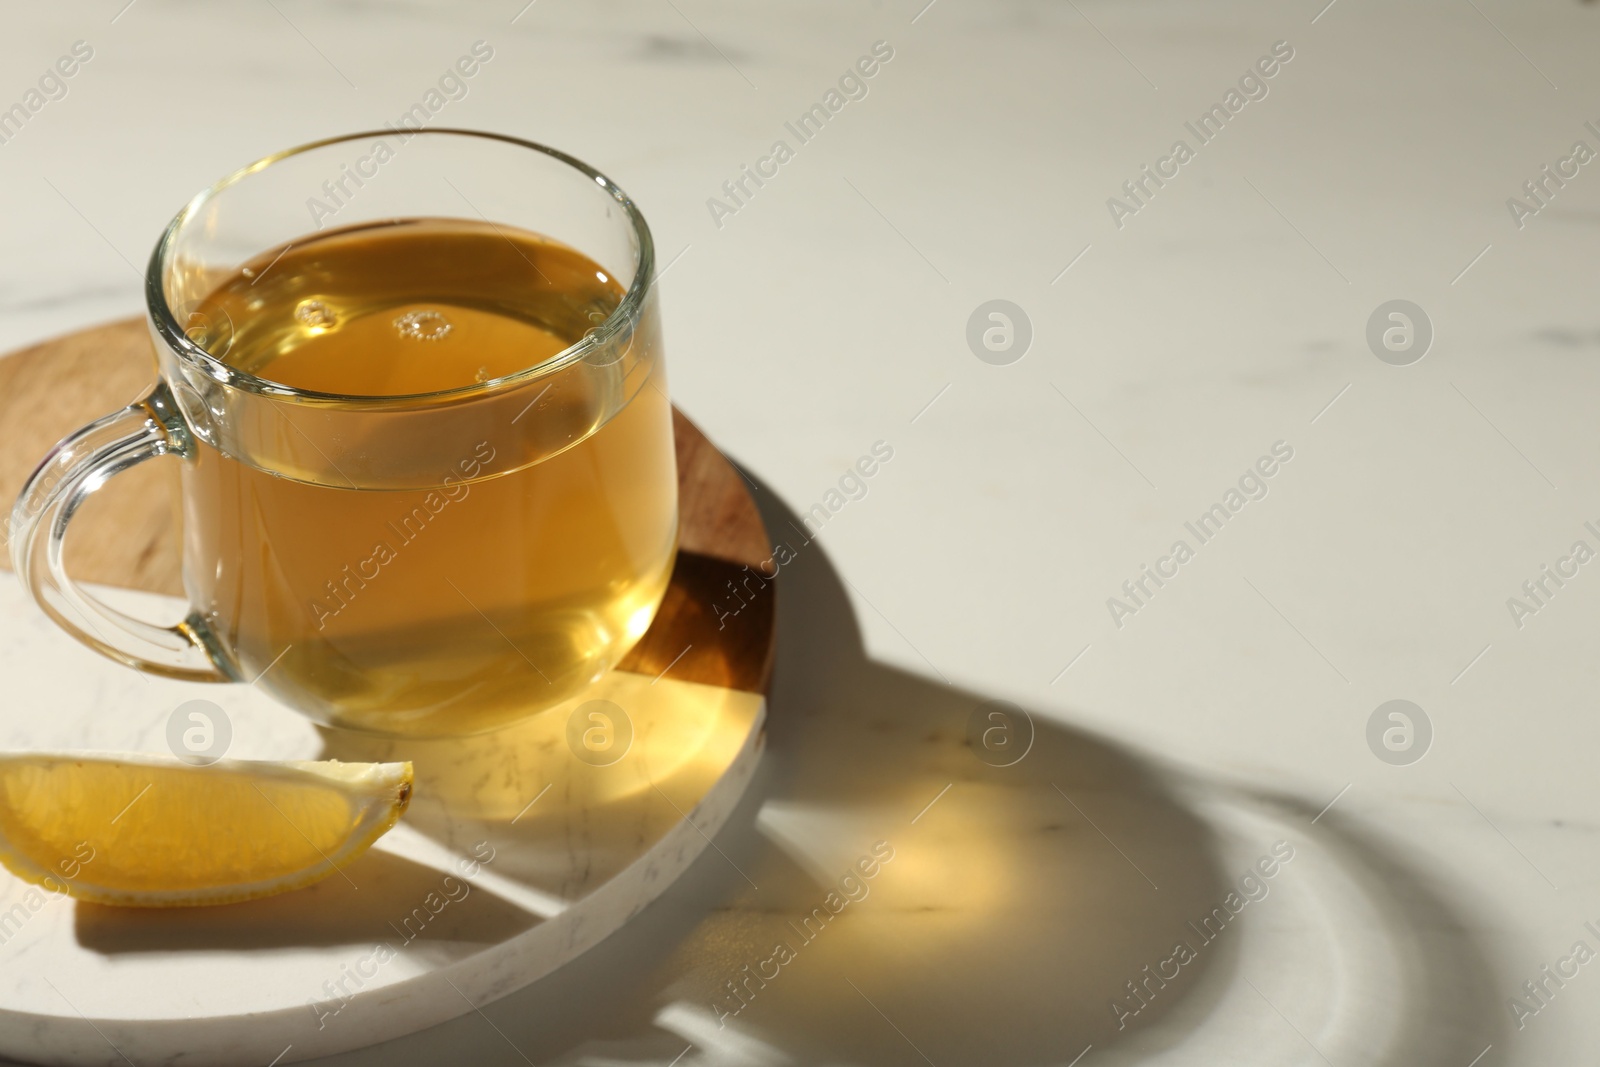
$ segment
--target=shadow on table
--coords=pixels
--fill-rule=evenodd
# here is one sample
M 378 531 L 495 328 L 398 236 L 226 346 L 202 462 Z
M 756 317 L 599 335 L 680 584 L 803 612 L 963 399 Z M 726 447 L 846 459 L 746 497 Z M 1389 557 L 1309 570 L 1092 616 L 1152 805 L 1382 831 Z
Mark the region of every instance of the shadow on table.
M 819 546 L 790 537 L 798 553 L 778 581 L 780 645 L 764 769 L 726 827 L 675 886 L 617 933 L 569 965 L 491 1006 L 412 1036 L 326 1061 L 353 1065 L 438 1062 L 524 1063 L 935 1064 L 945 1067 L 1070 1063 L 1092 1044 L 1096 1060 L 1137 1058 L 1140 1050 L 1177 1049 L 1225 991 L 1237 966 L 1235 934 L 1205 943 L 1195 925 L 1224 903 L 1239 872 L 1222 870 L 1216 836 L 1154 768 L 1106 740 L 1034 716 L 1035 737 L 1025 758 L 1006 768 L 980 759 L 987 699 L 867 659 L 844 587 Z M 1498 1006 L 1482 959 L 1460 923 L 1404 860 L 1329 818 L 1311 829 L 1370 891 L 1386 929 L 1369 932 L 1397 944 L 1407 989 L 1369 992 L 1407 998 L 1403 1032 L 1368 1063 L 1461 1065 L 1481 1051 Z M 763 490 L 757 495 L 770 531 L 797 531 L 796 517 Z M 1195 953 L 1173 981 L 1150 979 L 1181 940 Z M 1130 1007 L 1149 1002 L 1119 1030 L 1114 1000 Z M 1241 1040 L 1232 1061 L 1248 1063 L 1252 1048 Z M 1261 1026 L 1283 1025 L 1262 1006 Z
M 239 951 L 268 951 L 296 946 L 369 946 L 379 942 L 406 944 L 410 951 L 447 960 L 464 954 L 466 945 L 497 943 L 537 924 L 540 918 L 482 888 L 473 888 L 473 907 L 441 908 L 438 913 L 425 913 L 427 938 L 413 918 L 412 907 L 430 895 L 443 895 L 440 871 L 391 854 L 372 850 L 341 873 L 293 893 L 231 905 L 197 908 L 159 909 L 109 907 L 75 902 L 75 933 L 82 946 L 104 954 Z M 369 891 L 360 894 L 356 880 L 367 885 Z M 373 886 L 383 887 L 375 900 Z

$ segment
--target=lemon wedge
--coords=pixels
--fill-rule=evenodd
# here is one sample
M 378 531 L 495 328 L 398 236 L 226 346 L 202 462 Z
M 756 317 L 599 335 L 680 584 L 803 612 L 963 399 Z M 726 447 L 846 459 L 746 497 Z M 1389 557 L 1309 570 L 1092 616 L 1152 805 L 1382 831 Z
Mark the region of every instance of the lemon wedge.
M 408 806 L 413 780 L 411 763 L 269 762 L 222 760 L 198 767 L 170 758 L 130 754 L 22 753 L 0 756 L 0 863 L 24 880 L 88 901 L 121 906 L 168 907 L 233 903 L 300 888 L 335 873 L 393 826 Z

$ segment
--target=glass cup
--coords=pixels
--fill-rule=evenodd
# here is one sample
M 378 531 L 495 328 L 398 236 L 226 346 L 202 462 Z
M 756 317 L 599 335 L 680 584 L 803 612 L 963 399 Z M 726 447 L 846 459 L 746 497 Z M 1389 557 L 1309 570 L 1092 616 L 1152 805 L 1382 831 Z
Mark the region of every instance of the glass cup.
M 446 737 L 489 731 L 567 700 L 615 665 L 648 628 L 668 584 L 677 548 L 676 469 L 653 280 L 654 245 L 639 209 L 611 180 L 574 158 L 531 142 L 468 130 L 357 133 L 292 149 L 249 165 L 196 196 L 169 224 L 150 259 L 145 290 L 160 379 L 145 399 L 92 423 L 59 443 L 26 484 L 13 513 L 12 562 L 27 591 L 56 623 L 87 646 L 138 670 L 194 681 L 251 681 L 317 722 L 395 736 Z M 394 322 L 424 343 L 444 334 L 449 317 L 494 293 L 495 311 L 521 319 L 572 303 L 511 237 L 533 233 L 611 275 L 619 298 L 608 314 L 594 310 L 559 352 L 527 350 L 527 366 L 459 387 L 400 395 L 295 389 L 227 361 L 295 296 L 334 327 L 345 280 L 290 248 L 416 219 L 500 235 L 468 260 L 419 256 L 391 261 L 384 283 L 423 309 Z M 182 465 L 183 577 L 190 608 L 176 626 L 132 618 L 75 584 L 62 566 L 65 531 L 83 500 L 113 475 L 156 456 L 175 456 Z M 244 277 L 280 297 L 217 303 L 218 286 Z

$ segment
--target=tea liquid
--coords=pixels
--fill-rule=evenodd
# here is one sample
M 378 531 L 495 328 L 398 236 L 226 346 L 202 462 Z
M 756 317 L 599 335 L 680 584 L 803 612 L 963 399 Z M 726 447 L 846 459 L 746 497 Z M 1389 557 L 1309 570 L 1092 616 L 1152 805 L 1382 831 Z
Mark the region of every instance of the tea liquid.
M 291 705 L 334 723 L 413 737 L 489 730 L 577 693 L 618 661 L 647 628 L 666 585 L 675 555 L 677 514 L 671 411 L 658 361 L 579 362 L 525 387 L 529 407 L 486 407 L 482 441 L 462 455 L 433 454 L 393 415 L 374 415 L 370 438 L 350 445 L 420 454 L 430 476 L 402 490 L 373 490 L 338 476 L 340 454 L 323 447 L 330 471 L 315 484 L 263 470 L 201 443 L 195 461 L 184 464 L 186 560 L 186 583 L 204 621 L 237 656 L 236 671 Z M 297 390 L 368 397 L 407 397 L 495 382 L 536 366 L 567 349 L 619 306 L 625 291 L 600 265 L 565 245 L 513 228 L 463 220 L 404 220 L 314 235 L 255 258 L 200 305 L 191 320 L 208 324 L 207 348 L 232 367 Z M 519 444 L 533 433 L 561 443 L 529 461 Z

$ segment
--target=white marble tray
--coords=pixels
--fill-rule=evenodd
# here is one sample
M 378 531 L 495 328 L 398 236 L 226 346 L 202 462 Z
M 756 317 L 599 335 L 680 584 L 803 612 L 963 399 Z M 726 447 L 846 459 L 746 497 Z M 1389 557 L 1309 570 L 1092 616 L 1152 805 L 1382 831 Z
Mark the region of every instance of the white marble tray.
M 631 749 L 612 766 L 581 762 L 567 745 L 567 706 L 500 734 L 460 742 L 370 742 L 319 729 L 246 686 L 203 686 L 141 676 L 91 655 L 49 625 L 6 574 L 0 584 L 1 747 L 10 750 L 80 748 L 166 752 L 168 718 L 180 704 L 199 697 L 220 705 L 233 727 L 230 756 L 245 758 L 411 759 L 418 784 L 408 816 L 368 854 L 316 886 L 267 900 L 214 908 L 152 911 L 100 907 L 37 891 L 0 870 L 0 1055 L 46 1064 L 284 1064 L 390 1039 L 470 1011 L 549 973 L 610 934 L 674 881 L 726 819 L 753 774 L 761 749 L 765 702 L 759 694 L 616 671 L 576 702 L 605 698 L 624 708 L 634 727 Z M 176 603 L 153 595 L 116 592 L 137 599 L 146 616 Z

